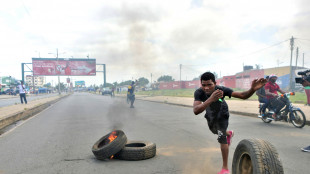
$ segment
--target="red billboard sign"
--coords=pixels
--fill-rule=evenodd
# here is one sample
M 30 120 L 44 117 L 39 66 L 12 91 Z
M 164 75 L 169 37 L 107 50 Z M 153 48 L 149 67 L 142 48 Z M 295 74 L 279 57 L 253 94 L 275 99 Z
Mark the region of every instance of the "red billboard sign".
M 96 59 L 70 59 L 58 58 L 60 59 L 52 58 L 54 59 L 46 58 L 32 58 L 33 74 L 37 76 L 43 75 L 46 76 L 91 76 L 96 75 Z

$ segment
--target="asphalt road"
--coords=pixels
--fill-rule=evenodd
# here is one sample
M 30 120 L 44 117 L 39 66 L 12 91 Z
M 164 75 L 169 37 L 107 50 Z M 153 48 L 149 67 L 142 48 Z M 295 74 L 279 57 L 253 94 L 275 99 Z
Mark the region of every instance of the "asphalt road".
M 195 116 L 190 108 L 136 100 L 135 109 L 130 109 L 124 98 L 113 98 L 105 96 L 82 93 L 76 93 L 62 100 L 11 130 L 0 136 L 0 174 L 5 173 L 41 174 L 46 173 L 73 173 L 77 174 L 94 173 L 111 173 L 115 174 L 130 173 L 156 174 L 160 173 L 169 174 L 217 173 L 221 167 L 221 155 L 216 138 L 208 129 L 207 124 L 202 114 Z M 301 152 L 300 148 L 310 144 L 310 129 L 308 125 L 302 129 L 298 129 L 287 123 L 275 123 L 267 124 L 256 118 L 247 117 L 235 115 L 231 115 L 229 128 L 235 130 L 235 135 L 230 150 L 229 163 L 230 169 L 234 151 L 238 142 L 248 138 L 260 138 L 270 141 L 277 149 L 283 164 L 285 173 L 303 174 L 309 173 L 310 165 L 310 153 Z M 96 160 L 91 150 L 92 145 L 100 138 L 114 129 L 122 129 L 130 140 L 141 140 L 154 142 L 157 146 L 157 155 L 153 158 L 141 161 L 124 161 L 115 159 L 103 161 Z
M 14 105 L 16 102 L 17 104 L 21 103 L 21 101 L 19 95 L 15 95 L 17 96 L 13 98 L 8 98 L 0 99 L 0 107 L 6 107 L 4 106 Z M 27 102 L 43 98 L 54 96 L 58 95 L 58 93 L 53 93 L 51 94 L 46 94 L 34 95 L 28 96 L 26 97 L 27 101 Z

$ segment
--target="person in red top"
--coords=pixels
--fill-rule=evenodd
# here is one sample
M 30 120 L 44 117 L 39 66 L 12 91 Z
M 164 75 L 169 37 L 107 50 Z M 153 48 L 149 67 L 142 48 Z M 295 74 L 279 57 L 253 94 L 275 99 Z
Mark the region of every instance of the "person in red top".
M 271 105 L 271 103 L 276 106 L 281 104 L 279 103 L 279 101 L 275 99 L 278 97 L 278 92 L 282 93 L 283 94 L 286 92 L 282 90 L 281 90 L 278 84 L 276 83 L 277 77 L 277 76 L 273 74 L 269 76 L 269 81 L 265 86 L 265 91 L 268 103 L 267 101 L 267 103 L 265 107 L 267 108 L 270 103 Z M 282 108 L 277 108 L 279 107 L 275 108 L 274 109 L 274 114 L 272 116 L 274 120 L 276 120 L 276 116 L 280 110 Z

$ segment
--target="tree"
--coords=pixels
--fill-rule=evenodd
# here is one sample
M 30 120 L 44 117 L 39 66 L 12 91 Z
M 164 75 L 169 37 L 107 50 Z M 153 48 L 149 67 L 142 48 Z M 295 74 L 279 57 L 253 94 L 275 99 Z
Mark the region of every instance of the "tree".
M 149 83 L 149 80 L 143 77 L 142 77 L 138 79 L 139 86 L 144 86 Z
M 46 83 L 48 84 L 44 84 L 43 87 L 50 88 L 51 87 L 51 83 Z
M 64 91 L 66 88 L 65 84 L 62 82 L 60 84 L 60 91 Z M 55 88 L 56 88 L 57 91 L 58 89 L 58 85 L 57 83 Z
M 163 81 L 161 82 L 170 82 L 175 80 L 171 77 L 173 76 L 166 75 L 162 75 L 164 76 L 159 77 L 157 81 L 159 82 Z
M 133 80 L 126 80 L 128 81 L 122 82 L 118 85 L 120 86 L 126 86 L 131 85 L 132 81 Z

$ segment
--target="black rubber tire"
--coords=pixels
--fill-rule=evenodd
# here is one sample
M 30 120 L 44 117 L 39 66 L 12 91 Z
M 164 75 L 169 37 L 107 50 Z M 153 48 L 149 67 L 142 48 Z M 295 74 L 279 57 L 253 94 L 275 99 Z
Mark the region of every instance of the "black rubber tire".
M 283 174 L 284 172 L 283 167 L 278 154 L 275 148 L 272 144 L 267 141 L 262 140 L 258 139 L 245 139 L 240 142 L 236 148 L 234 153 L 232 165 L 232 174 Z
M 116 154 L 118 152 L 124 147 L 127 142 L 127 138 L 123 131 L 119 130 L 115 130 L 116 132 L 117 137 L 111 142 L 107 144 L 106 145 L 107 139 L 112 132 L 106 135 L 101 138 L 93 145 L 92 150 L 93 153 L 97 159 L 102 160 L 110 158 L 111 156 Z
M 131 160 L 129 161 L 143 160 L 151 158 L 155 156 L 156 154 L 156 144 L 151 142 L 143 141 L 129 141 L 122 150 L 115 155 L 115 158 L 123 160 Z
M 295 117 L 295 120 L 292 120 L 292 123 L 295 127 L 300 128 L 304 127 L 304 126 L 306 123 L 306 118 L 304 113 L 300 110 L 294 110 L 293 113 Z

